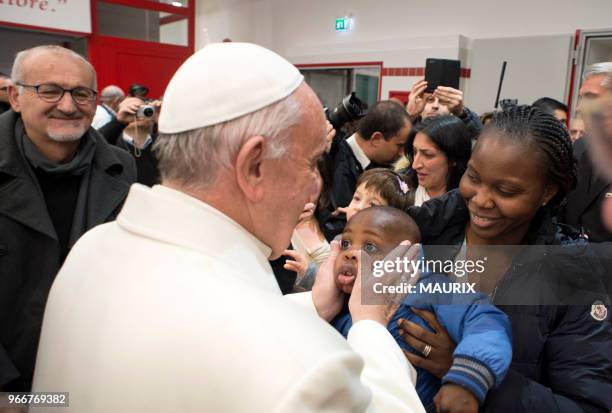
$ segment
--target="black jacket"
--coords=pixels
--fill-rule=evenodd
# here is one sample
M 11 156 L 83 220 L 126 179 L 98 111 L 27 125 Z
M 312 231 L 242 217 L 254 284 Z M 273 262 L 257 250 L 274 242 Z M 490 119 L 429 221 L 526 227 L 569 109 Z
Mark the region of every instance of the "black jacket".
M 10 104 L 9 103 L 0 101 L 0 114 L 1 114 L 10 110 L 11 108 Z
M 322 231 L 328 241 L 332 241 L 336 235 L 341 234 L 346 224 L 346 220 L 344 216 L 332 217 L 331 214 L 339 207 L 345 207 L 349 205 L 355 191 L 358 178 L 363 173 L 363 169 L 346 140 L 343 139 L 338 142 L 333 161 L 333 171 L 332 186 L 330 190 L 329 203 L 325 211 L 317 211 L 317 218 Z
M 152 149 L 157 138 L 154 134 L 152 137 L 153 140 L 145 149 L 137 150 L 130 144 L 120 137 L 117 141 L 116 146 L 130 153 L 133 157 L 135 161 L 137 173 L 137 178 L 136 182 L 150 187 L 160 183 L 160 176 L 158 168 L 158 160 Z
M 346 140 L 339 143 L 338 150 L 334 158 L 333 183 L 331 201 L 333 205 L 332 211 L 339 207 L 347 207 L 351 201 L 356 188 L 358 178 L 363 173 L 363 169 Z
M 577 187 L 567 195 L 567 203 L 561 216 L 561 221 L 577 228 L 583 228 L 591 242 L 607 242 L 612 241 L 612 233 L 606 229 L 602 222 L 601 215 L 601 207 L 606 193 L 612 182 L 604 180 L 604 178 L 596 175 L 589 154 L 589 149 L 585 147 L 587 139 L 583 138 L 576 141 L 574 149 L 577 155 L 578 164 Z
M 610 262 L 603 263 L 599 260 L 606 255 L 585 253 L 587 243 L 577 237 L 578 232 L 571 228 L 554 224 L 546 210 L 541 210 L 533 221 L 527 237 L 527 244 L 544 246 L 565 245 L 576 247 L 555 256 L 519 254 L 495 289 L 492 301 L 507 314 L 512 324 L 513 346 L 513 359 L 510 370 L 503 383 L 489 393 L 484 408 L 486 412 L 609 412 L 612 407 L 612 329 L 609 300 L 601 277 L 610 276 Z M 419 224 L 424 245 L 462 245 L 469 216 L 466 206 L 457 189 L 425 203 L 421 208 L 411 207 L 408 211 Z M 528 297 L 550 303 L 551 290 L 555 293 L 564 292 L 569 303 L 578 298 L 590 303 L 605 302 L 608 314 L 602 322 L 592 317 L 593 305 L 535 305 L 516 305 Z M 555 284 L 555 278 L 562 267 L 571 272 L 573 284 L 567 289 Z
M 21 155 L 17 147 L 14 135 L 14 126 L 19 116 L 12 110 L 0 116 L 0 390 L 29 391 L 31 382 L 45 304 L 50 287 L 61 265 L 60 248 L 55 229 L 47 211 L 43 195 L 27 170 L 27 162 Z M 127 194 L 130 185 L 136 178 L 135 164 L 127 153 L 106 143 L 91 127 L 82 139 L 96 139 L 97 143 L 91 166 L 87 218 L 87 229 L 115 218 Z
M 120 138 L 123 131 L 127 126 L 127 124 L 120 122 L 114 115 L 111 120 L 98 129 L 98 133 L 104 137 L 108 143 L 112 144 L 116 144 Z

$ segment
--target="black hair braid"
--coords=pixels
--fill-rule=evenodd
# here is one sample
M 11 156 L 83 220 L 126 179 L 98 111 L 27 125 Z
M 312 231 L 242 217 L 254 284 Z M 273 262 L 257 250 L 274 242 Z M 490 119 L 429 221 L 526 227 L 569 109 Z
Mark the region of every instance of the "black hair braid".
M 491 123 L 487 125 L 486 130 L 493 130 L 518 141 L 523 141 L 538 152 L 542 157 L 549 182 L 557 185 L 559 189 L 556 195 L 548 203 L 554 213 L 565 199 L 566 194 L 575 187 L 577 178 L 576 166 L 573 154 L 573 149 L 569 134 L 565 126 L 553 116 L 536 107 L 524 105 L 513 107 L 495 114 Z

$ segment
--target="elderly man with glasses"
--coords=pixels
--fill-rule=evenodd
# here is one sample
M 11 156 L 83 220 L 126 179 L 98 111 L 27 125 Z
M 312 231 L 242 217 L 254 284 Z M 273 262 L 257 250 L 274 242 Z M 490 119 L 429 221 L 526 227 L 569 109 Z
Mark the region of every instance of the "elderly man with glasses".
M 57 46 L 40 46 L 17 53 L 11 76 L 14 83 L 7 88 L 12 109 L 0 116 L 0 391 L 28 391 L 30 387 L 45 303 L 53 280 L 72 246 L 83 233 L 97 225 L 114 219 L 126 197 L 130 184 L 135 181 L 135 165 L 128 153 L 110 145 L 90 126 L 96 109 L 96 76 L 91 64 L 74 52 Z

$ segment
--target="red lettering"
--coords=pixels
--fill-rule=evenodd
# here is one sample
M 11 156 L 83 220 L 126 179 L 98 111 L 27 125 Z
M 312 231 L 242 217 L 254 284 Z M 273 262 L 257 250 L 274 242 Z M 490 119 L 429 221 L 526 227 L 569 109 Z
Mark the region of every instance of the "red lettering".
M 26 7 L 32 9 L 38 9 L 42 11 L 47 11 L 49 7 L 49 0 L 0 0 L 0 5 L 14 6 L 23 8 Z M 56 0 L 62 3 L 66 3 L 66 0 Z
M 38 9 L 42 11 L 46 11 L 49 10 L 49 0 L 0 0 L 0 5 L 14 6 L 22 8 Z M 67 0 L 57 0 L 58 2 L 66 4 Z

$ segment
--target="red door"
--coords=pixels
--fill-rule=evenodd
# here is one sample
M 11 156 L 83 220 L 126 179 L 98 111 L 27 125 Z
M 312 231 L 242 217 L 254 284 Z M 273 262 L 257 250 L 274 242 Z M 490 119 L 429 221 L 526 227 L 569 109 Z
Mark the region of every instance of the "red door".
M 139 41 L 105 37 L 99 37 L 90 41 L 90 56 L 92 63 L 96 69 L 98 77 L 98 86 L 99 90 L 110 84 L 115 84 L 121 87 L 127 93 L 129 86 L 134 83 L 142 84 L 150 89 L 148 97 L 155 98 L 162 96 L 168 83 L 172 76 L 182 63 L 190 56 L 191 52 L 175 46 L 162 45 Z
M 127 93 L 129 86 L 135 83 L 142 84 L 149 88 L 148 97 L 155 98 L 162 96 L 169 81 L 177 69 L 194 52 L 194 34 L 193 30 L 194 0 L 183 0 L 184 6 L 180 7 L 147 0 L 92 0 L 93 34 L 89 43 L 89 57 L 97 72 L 99 90 L 110 84 L 118 85 Z M 176 25 L 181 23 L 185 26 L 183 32 L 185 38 L 182 45 L 163 44 L 164 25 Z M 130 38 L 127 37 L 152 37 L 154 41 Z M 175 35 L 171 40 L 176 42 L 177 38 Z

